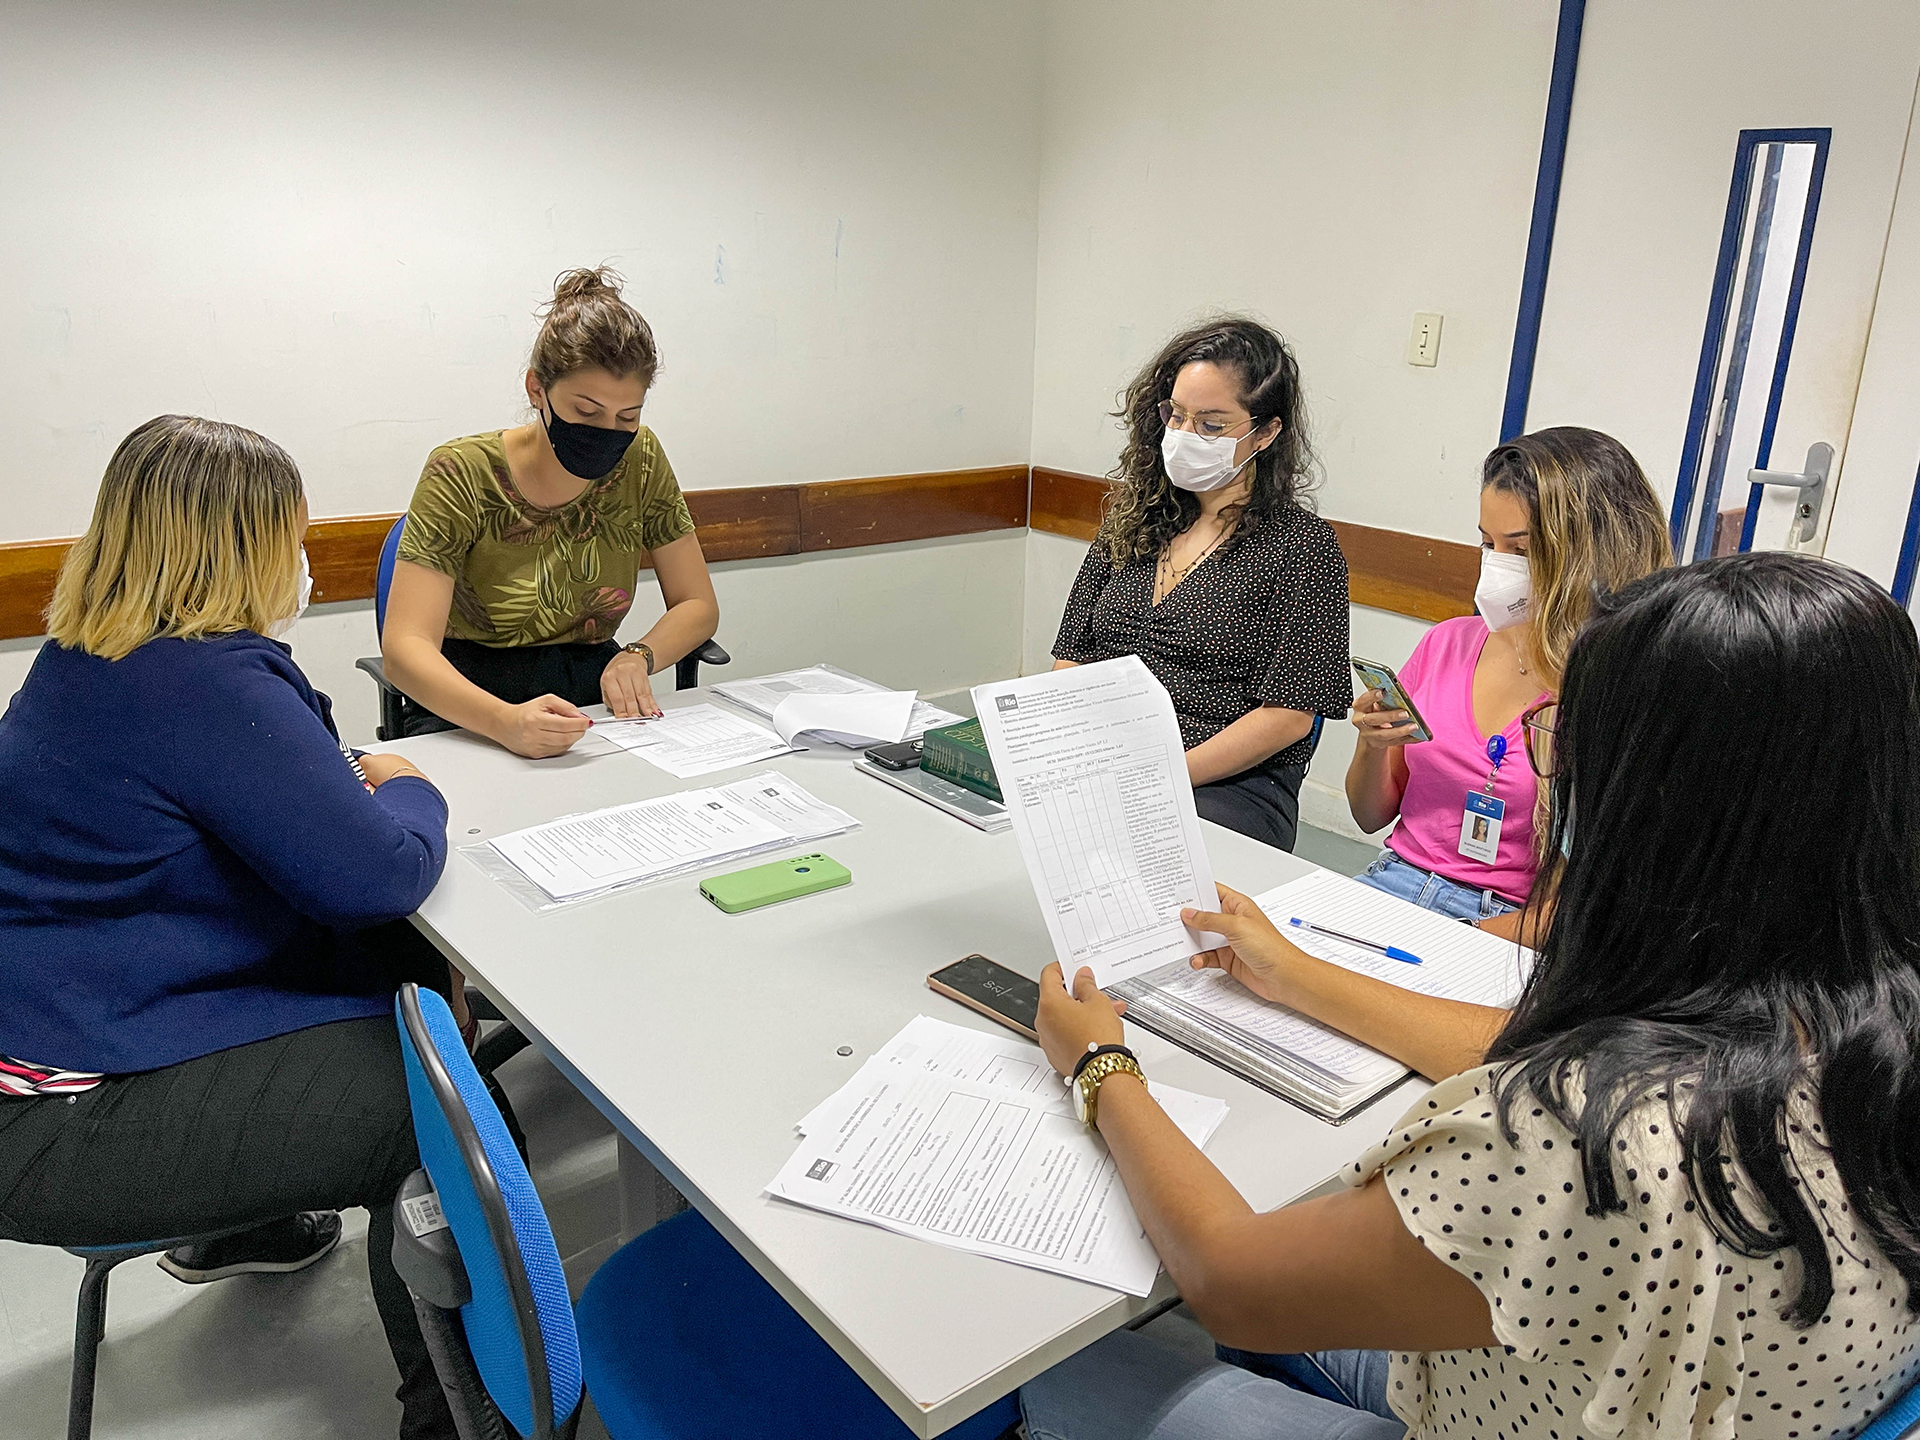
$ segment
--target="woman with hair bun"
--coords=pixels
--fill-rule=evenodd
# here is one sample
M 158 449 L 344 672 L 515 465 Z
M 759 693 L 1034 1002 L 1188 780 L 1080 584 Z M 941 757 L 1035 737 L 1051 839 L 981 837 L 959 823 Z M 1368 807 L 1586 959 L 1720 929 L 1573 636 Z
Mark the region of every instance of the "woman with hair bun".
M 1344 717 L 1349 704 L 1347 569 L 1332 528 L 1301 504 L 1312 467 L 1297 363 L 1281 335 L 1252 319 L 1229 314 L 1173 336 L 1128 387 L 1120 414 L 1128 433 L 1104 520 L 1071 591 L 1053 651 L 1057 668 L 1135 654 L 1166 685 L 1179 720 L 1199 815 L 1287 851 L 1295 841 L 1301 784 L 1313 752 L 1317 717 Z
M 406 516 L 382 639 L 387 678 L 403 692 L 406 735 L 465 727 L 530 758 L 564 753 L 590 725 L 578 707 L 603 701 L 621 718 L 658 716 L 650 678 L 713 636 L 719 608 L 690 514 L 658 438 L 639 421 L 645 398 L 661 366 L 648 322 L 620 296 L 621 277 L 602 266 L 560 275 L 523 379 L 534 422 L 450 441 L 430 454 Z M 640 569 L 652 565 L 666 611 L 641 640 L 621 646 L 613 636 L 633 604 Z

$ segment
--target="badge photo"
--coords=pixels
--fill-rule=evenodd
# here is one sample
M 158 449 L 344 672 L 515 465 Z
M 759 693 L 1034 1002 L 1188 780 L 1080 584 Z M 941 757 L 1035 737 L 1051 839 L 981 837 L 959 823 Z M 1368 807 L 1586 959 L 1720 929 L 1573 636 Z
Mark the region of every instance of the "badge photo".
M 1501 828 L 1504 816 L 1505 801 L 1476 790 L 1467 795 L 1463 815 L 1458 851 L 1465 857 L 1486 863 L 1493 863 L 1497 856 Z

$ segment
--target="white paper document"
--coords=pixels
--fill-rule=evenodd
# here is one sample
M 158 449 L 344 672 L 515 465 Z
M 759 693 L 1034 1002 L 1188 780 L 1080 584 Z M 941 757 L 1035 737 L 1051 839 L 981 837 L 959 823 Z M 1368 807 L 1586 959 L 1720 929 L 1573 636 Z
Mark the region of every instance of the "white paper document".
M 1507 1009 L 1516 1002 L 1532 965 L 1533 951 L 1331 872 L 1318 871 L 1255 896 L 1256 902 L 1296 946 L 1319 957 L 1417 993 Z M 1295 917 L 1380 944 L 1389 944 L 1419 956 L 1423 964 L 1413 965 L 1325 935 L 1292 926 Z
M 717 682 L 711 687 L 715 694 L 764 718 L 773 719 L 781 702 L 792 696 L 832 696 L 882 692 L 886 687 L 831 666 L 820 665 L 766 676 Z M 905 730 L 893 739 L 916 738 L 930 728 L 957 723 L 963 718 L 915 698 Z
M 843 833 L 859 826 L 860 822 L 850 813 L 822 801 L 778 771 L 767 771 L 714 789 L 715 793 L 730 802 L 746 807 L 778 826 L 794 841 L 807 841 Z
M 667 710 L 660 719 L 596 721 L 591 733 L 635 754 L 677 778 L 689 778 L 790 753 L 793 747 L 765 728 L 709 703 Z
M 1224 943 L 1223 937 L 1190 930 L 1179 919 L 1183 906 L 1218 910 L 1218 896 L 1192 795 L 1178 723 L 1166 690 L 1136 656 L 975 687 L 973 694 L 996 774 L 1059 960 L 1068 979 L 1086 965 L 1102 988 Z
M 792 745 L 803 737 L 851 747 L 897 742 L 905 737 L 916 701 L 915 692 L 874 690 L 845 694 L 791 694 L 778 703 L 771 718 L 780 739 Z
M 492 848 L 554 900 L 572 899 L 639 880 L 657 878 L 706 861 L 786 844 L 794 838 L 778 825 L 748 806 L 723 799 L 716 790 L 696 790 L 565 818 L 499 837 L 491 841 Z
M 1073 1117 L 1072 1097 L 1065 1081 L 1054 1071 L 1040 1048 L 1013 1035 L 984 1032 L 919 1015 L 864 1064 L 868 1065 L 901 1065 L 931 1073 L 995 1085 L 1035 1094 L 1064 1116 Z M 1223 1100 L 1150 1081 L 1149 1091 L 1187 1137 L 1203 1149 L 1226 1117 L 1229 1108 Z M 836 1097 L 830 1097 L 795 1126 L 801 1136 L 808 1134 L 818 1115 L 830 1109 Z
M 1084 1125 L 1058 1111 L 1044 1095 L 897 1064 L 869 1064 L 817 1114 L 807 1135 L 767 1189 L 775 1197 L 951 1247 L 1075 1278 L 1141 1296 L 1149 1293 L 1160 1266 L 1105 1147 Z

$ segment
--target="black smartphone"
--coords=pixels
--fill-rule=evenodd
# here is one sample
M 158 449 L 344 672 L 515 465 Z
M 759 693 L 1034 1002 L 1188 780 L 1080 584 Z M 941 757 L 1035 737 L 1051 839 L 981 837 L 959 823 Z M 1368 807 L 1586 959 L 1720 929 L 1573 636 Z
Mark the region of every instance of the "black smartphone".
M 918 768 L 921 763 L 923 748 L 920 738 L 896 743 L 879 745 L 867 749 L 864 753 L 866 758 L 878 765 L 890 770 L 901 771 Z
M 927 985 L 932 989 L 1035 1041 L 1039 985 L 980 954 L 972 954 L 927 976 Z

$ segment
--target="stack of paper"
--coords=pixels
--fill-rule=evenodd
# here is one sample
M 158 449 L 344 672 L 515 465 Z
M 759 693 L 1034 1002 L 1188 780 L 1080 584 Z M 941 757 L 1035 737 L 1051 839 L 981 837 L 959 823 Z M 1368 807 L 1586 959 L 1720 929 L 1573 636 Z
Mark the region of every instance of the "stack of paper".
M 590 733 L 637 755 L 675 777 L 685 779 L 790 753 L 794 748 L 772 732 L 708 703 L 670 709 L 656 720 L 597 720 Z
M 1299 1013 L 1256 996 L 1220 970 L 1195 971 L 1184 960 L 1114 986 L 1110 993 L 1128 1002 L 1128 1019 L 1329 1120 L 1343 1121 L 1411 1073 L 1405 1065 Z M 1314 956 L 1412 991 L 1494 1007 L 1510 1007 L 1523 984 L 1532 952 L 1330 872 L 1319 872 L 1257 896 L 1257 902 L 1296 945 Z M 1423 963 L 1415 966 L 1289 923 L 1295 917 L 1417 953 Z
M 493 852 L 554 902 L 583 899 L 618 887 L 665 878 L 720 861 L 847 831 L 859 825 L 853 816 L 821 801 L 774 770 L 720 787 L 694 790 L 557 820 L 501 836 L 476 849 Z
M 830 665 L 817 666 L 748 679 L 722 681 L 711 686 L 715 694 L 773 722 L 787 738 L 809 731 L 833 742 L 852 746 L 914 738 L 935 727 L 959 722 L 963 718 L 914 698 L 913 692 L 888 691 L 885 687 Z M 817 708 L 810 705 L 787 711 L 787 719 L 798 717 L 801 723 L 789 731 L 780 713 L 784 702 L 805 697 L 810 700 L 876 695 L 907 696 L 905 725 L 895 733 L 887 733 L 900 702 L 896 699 L 876 714 L 857 703 L 849 707 L 828 704 Z
M 1149 1293 L 1160 1266 L 1102 1142 L 1074 1118 L 1069 1094 L 1037 1046 L 919 1016 L 836 1092 L 797 1123 L 800 1146 L 767 1189 L 775 1197 L 955 1248 L 1143 1295 Z M 1195 1144 L 1204 1146 L 1227 1114 L 1224 1101 L 1152 1084 L 1151 1093 Z

